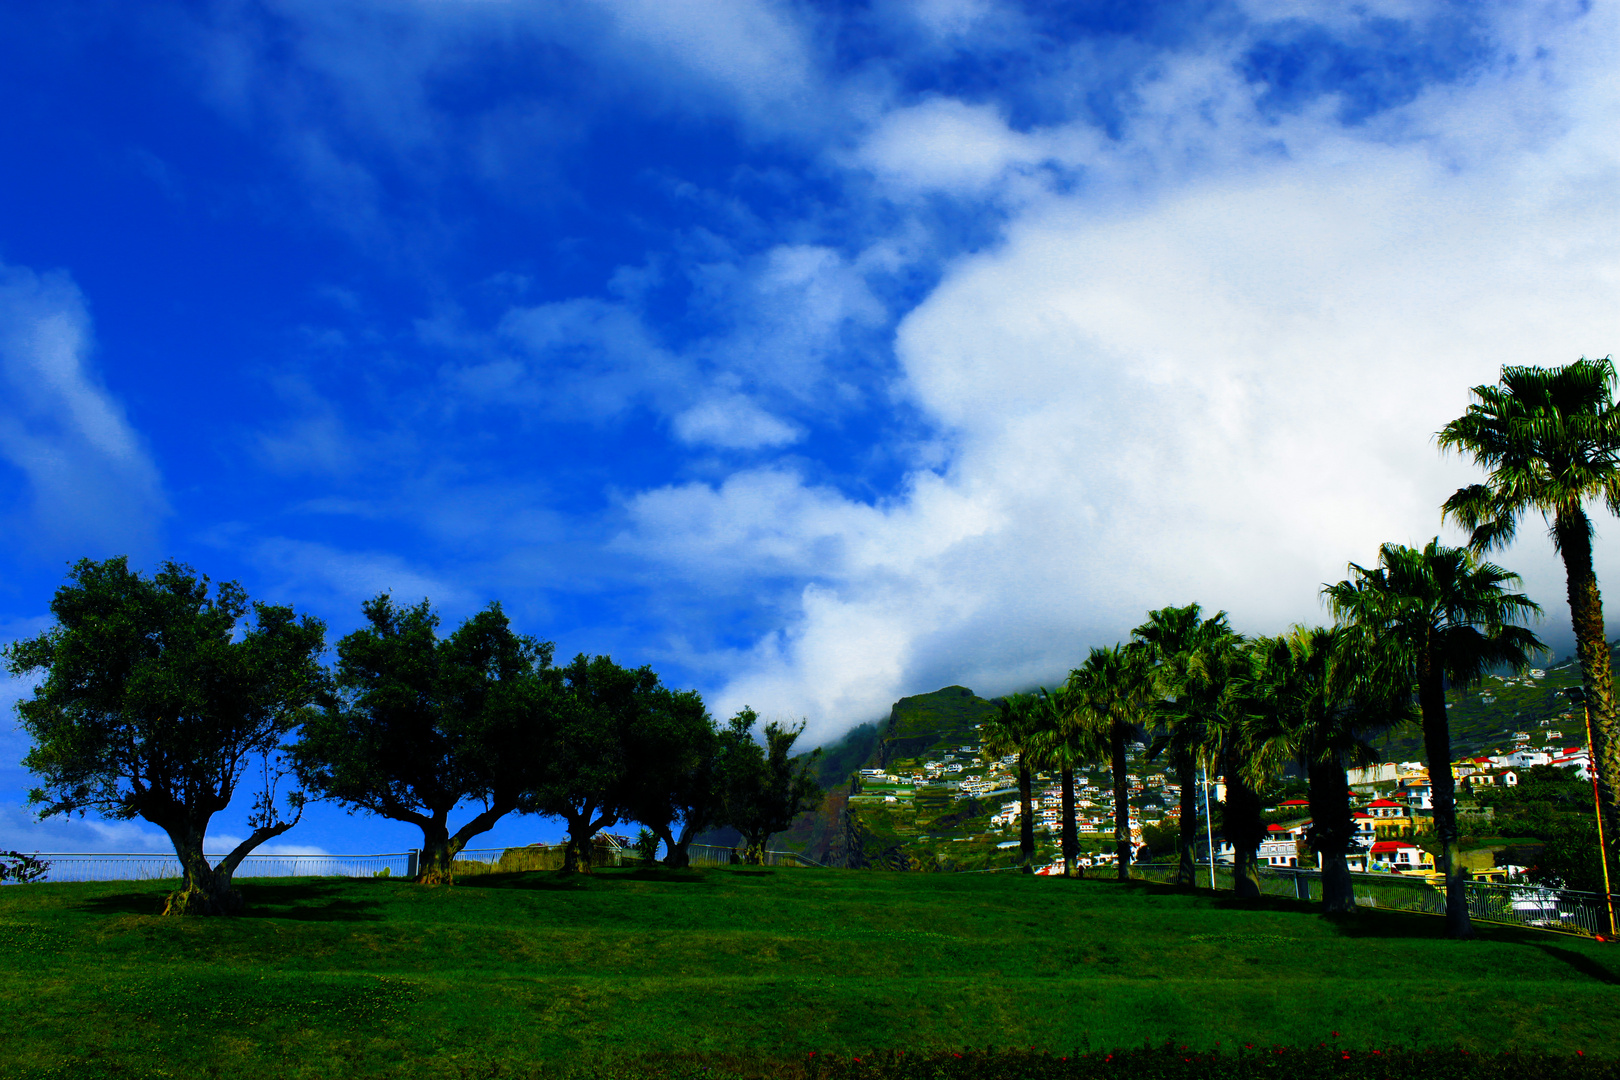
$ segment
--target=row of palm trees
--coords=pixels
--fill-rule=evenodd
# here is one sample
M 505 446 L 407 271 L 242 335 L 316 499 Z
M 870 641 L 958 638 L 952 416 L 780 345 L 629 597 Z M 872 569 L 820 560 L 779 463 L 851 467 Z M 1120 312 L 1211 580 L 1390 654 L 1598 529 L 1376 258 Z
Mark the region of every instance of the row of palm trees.
M 1596 497 L 1620 514 L 1620 411 L 1613 406 L 1616 372 L 1611 360 L 1583 360 L 1560 368 L 1504 367 L 1499 385 L 1472 388 L 1473 405 L 1437 435 L 1442 448 L 1466 453 L 1489 471 L 1486 482 L 1461 489 L 1444 504 L 1442 515 L 1473 530 L 1464 547 L 1384 545 L 1374 566 L 1350 564 L 1347 578 L 1321 590 L 1334 618 L 1332 626 L 1296 627 L 1276 637 L 1245 637 L 1232 630 L 1223 611 L 1206 617 L 1198 604 L 1154 610 L 1126 643 L 1095 649 L 1059 689 L 1010 695 L 982 731 L 987 752 L 1018 755 L 1022 856 L 1028 869 L 1034 852 L 1030 783 L 1034 769 L 1059 771 L 1062 787 L 1061 850 L 1066 874 L 1075 873 L 1074 773 L 1079 766 L 1106 760 L 1112 766 L 1119 878 L 1128 877 L 1131 852 L 1125 746 L 1145 730 L 1155 732 L 1150 756 L 1164 756 L 1180 782 L 1181 859 L 1176 881 L 1193 883 L 1199 767 L 1226 776 L 1225 836 L 1234 848 L 1237 895 L 1259 896 L 1257 849 L 1265 834 L 1260 793 L 1292 764 L 1307 777 L 1312 820 L 1307 842 L 1321 857 L 1326 911 L 1355 911 L 1347 860 L 1355 838 L 1345 769 L 1371 760 L 1370 739 L 1399 724 L 1420 722 L 1434 791 L 1435 831 L 1447 884 L 1447 933 L 1461 938 L 1471 934 L 1463 888 L 1445 696 L 1448 687 L 1474 687 L 1493 669 L 1524 669 L 1545 646 L 1525 625 L 1541 608 L 1514 588 L 1520 579 L 1483 556 L 1513 539 L 1518 521 L 1529 510 L 1545 517 L 1567 572 L 1571 612 L 1593 730 L 1593 753 L 1608 836 L 1620 833 L 1620 743 L 1586 504 Z

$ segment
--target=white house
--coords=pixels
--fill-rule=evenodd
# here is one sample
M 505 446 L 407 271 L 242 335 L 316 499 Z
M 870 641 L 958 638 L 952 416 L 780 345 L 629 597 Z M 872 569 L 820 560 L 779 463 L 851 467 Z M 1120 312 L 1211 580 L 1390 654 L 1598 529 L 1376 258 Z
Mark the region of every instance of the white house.
M 1398 840 L 1383 840 L 1375 843 L 1371 849 L 1372 868 L 1397 872 L 1433 869 L 1432 861 L 1427 854 L 1415 845 Z

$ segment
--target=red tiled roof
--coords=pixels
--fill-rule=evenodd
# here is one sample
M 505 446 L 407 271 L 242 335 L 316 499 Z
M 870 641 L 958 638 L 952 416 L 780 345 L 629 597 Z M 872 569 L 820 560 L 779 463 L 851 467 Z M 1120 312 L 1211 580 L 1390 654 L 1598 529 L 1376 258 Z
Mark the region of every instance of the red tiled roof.
M 1383 852 L 1396 851 L 1402 849 L 1408 849 L 1417 850 L 1415 845 L 1394 840 L 1375 841 L 1371 849 L 1374 853 Z
M 1387 799 L 1377 799 L 1368 805 L 1375 807 L 1401 807 L 1405 804 Z

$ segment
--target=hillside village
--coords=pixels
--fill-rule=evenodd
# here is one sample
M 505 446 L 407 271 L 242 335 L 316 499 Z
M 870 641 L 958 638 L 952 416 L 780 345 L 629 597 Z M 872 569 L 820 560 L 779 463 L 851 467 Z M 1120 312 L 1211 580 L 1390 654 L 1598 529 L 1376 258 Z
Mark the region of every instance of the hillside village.
M 901 869 L 990 869 L 1016 863 L 1021 812 L 1015 756 L 989 756 L 976 735 L 980 724 L 997 706 L 962 686 L 897 701 L 886 726 L 861 728 L 827 752 L 822 781 L 832 790 L 825 806 L 781 839 L 822 862 Z M 1583 716 L 1561 691 L 1579 682 L 1568 663 L 1517 677 L 1495 676 L 1473 694 L 1452 694 L 1459 823 L 1472 842 L 1463 859 L 1473 876 L 1498 881 L 1523 873 L 1536 841 L 1493 836 L 1490 789 L 1513 789 L 1535 766 L 1552 766 L 1586 779 L 1592 774 Z M 1427 768 L 1416 753 L 1350 772 L 1361 852 L 1351 857 L 1352 870 L 1433 875 L 1433 791 Z M 1176 858 L 1182 790 L 1174 774 L 1139 741 L 1128 746 L 1129 820 L 1138 859 L 1169 862 Z M 1278 868 L 1311 867 L 1317 862 L 1304 841 L 1311 817 L 1303 779 L 1285 777 L 1273 792 L 1265 814 L 1270 835 L 1259 850 L 1261 864 Z M 1115 808 L 1111 775 L 1103 762 L 1075 774 L 1075 800 L 1082 866 L 1113 865 Z M 1032 804 L 1038 861 L 1045 867 L 1057 863 L 1062 793 L 1057 773 L 1035 773 Z M 1214 823 L 1201 828 L 1197 860 L 1208 860 L 1207 834 L 1214 833 L 1217 862 L 1231 862 L 1233 849 L 1219 835 L 1225 784 L 1217 775 L 1195 796 L 1201 820 L 1206 794 Z M 1381 750 L 1417 751 L 1413 732 L 1394 732 Z

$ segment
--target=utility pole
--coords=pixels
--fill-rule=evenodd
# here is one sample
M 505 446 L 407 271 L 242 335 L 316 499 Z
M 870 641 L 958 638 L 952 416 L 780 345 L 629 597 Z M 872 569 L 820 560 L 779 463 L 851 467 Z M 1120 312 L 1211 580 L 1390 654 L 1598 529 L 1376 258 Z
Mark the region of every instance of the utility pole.
M 1597 780 L 1597 760 L 1592 735 L 1589 705 L 1583 687 L 1568 688 L 1565 694 L 1580 701 L 1583 706 L 1587 739 L 1588 767 L 1592 775 L 1594 808 L 1597 824 L 1599 856 L 1603 874 L 1604 901 L 1610 940 L 1616 938 L 1616 924 L 1604 829 L 1603 815 Z
M 1215 849 L 1213 844 L 1212 823 L 1209 800 L 1209 792 L 1210 784 L 1207 768 L 1207 762 L 1201 761 L 1203 778 L 1203 789 L 1210 878 L 1210 885 L 1212 892 L 1216 890 Z

